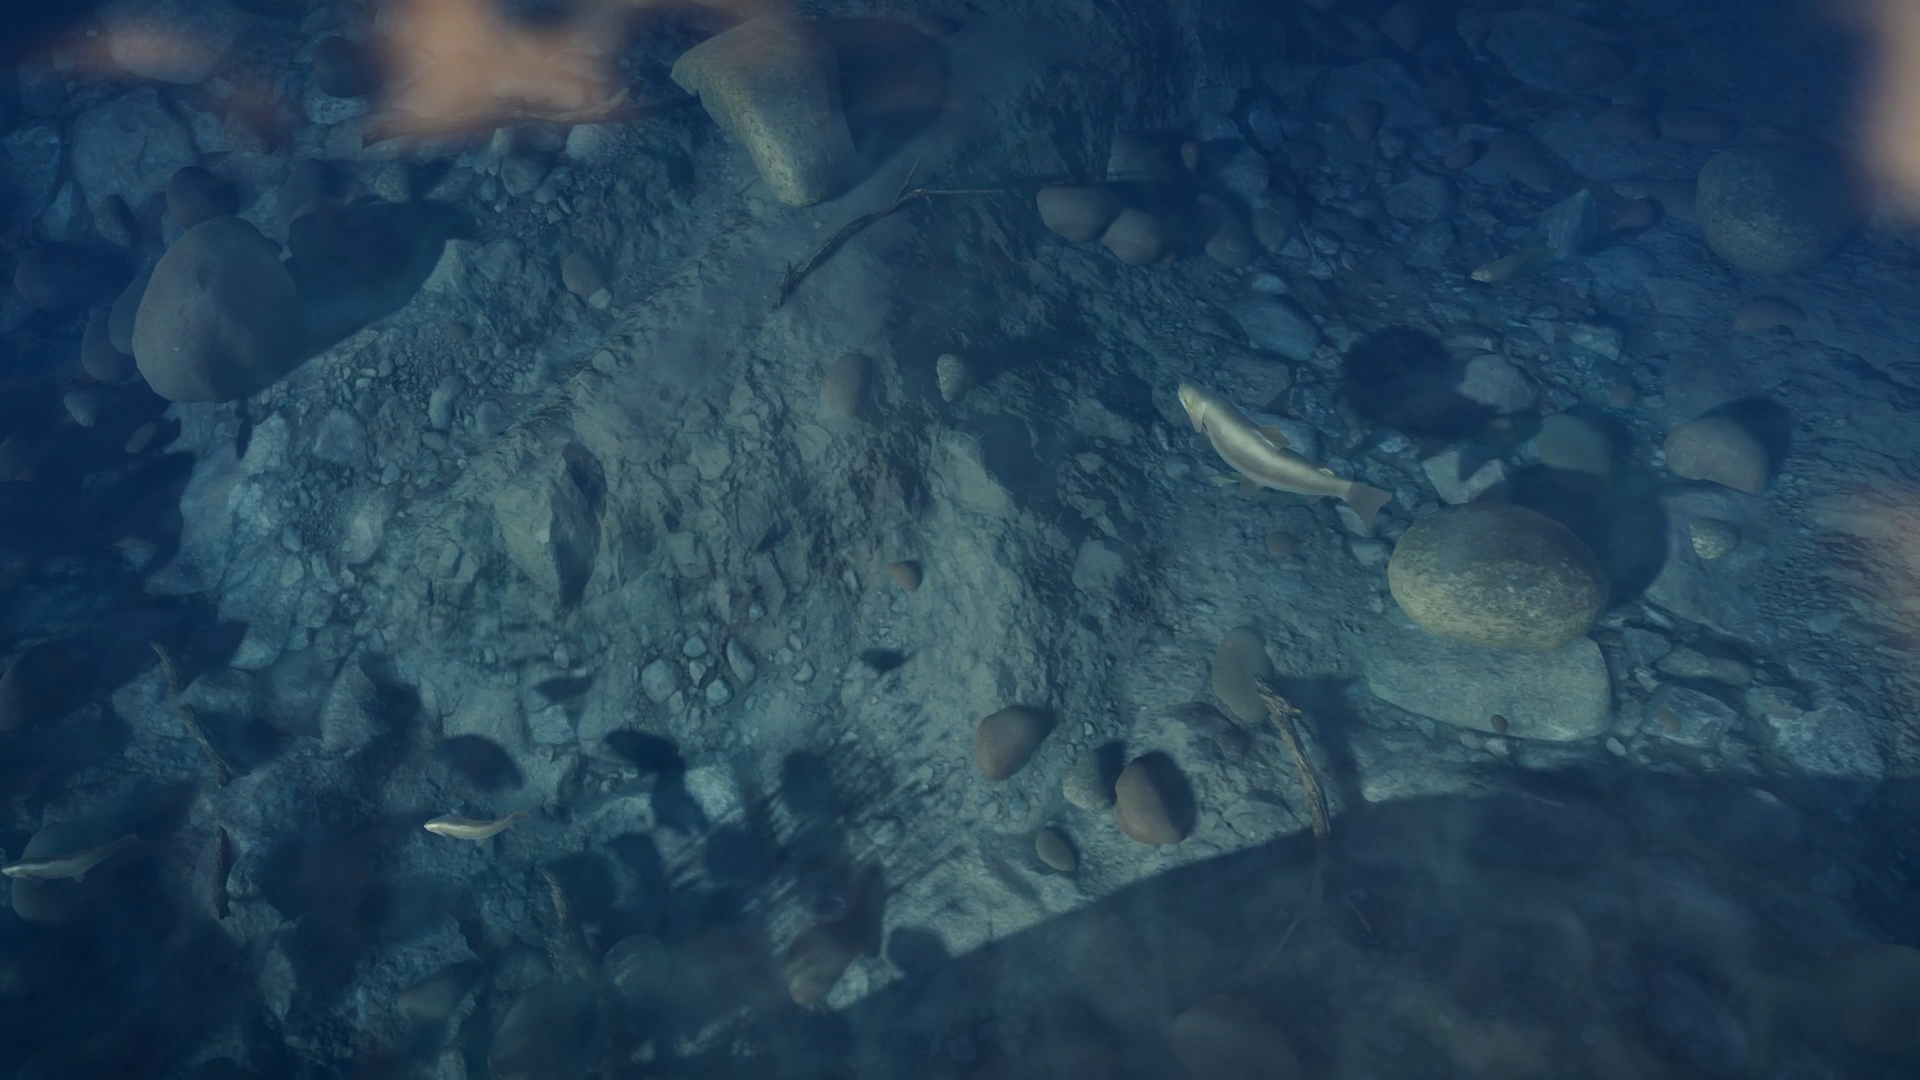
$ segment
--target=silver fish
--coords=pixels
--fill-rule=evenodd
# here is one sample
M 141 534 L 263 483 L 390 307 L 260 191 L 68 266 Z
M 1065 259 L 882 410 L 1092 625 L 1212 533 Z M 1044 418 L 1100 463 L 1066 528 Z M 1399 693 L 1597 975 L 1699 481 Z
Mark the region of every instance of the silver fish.
M 46 858 L 23 859 L 0 868 L 0 873 L 17 878 L 53 879 L 70 878 L 80 882 L 86 873 L 123 848 L 138 842 L 138 836 L 130 834 L 103 845 L 70 854 Z
M 494 820 L 476 819 L 450 814 L 433 819 L 423 826 L 427 831 L 452 838 L 479 841 L 487 839 L 503 831 L 519 820 L 527 819 L 530 815 L 525 811 L 517 811 L 504 817 Z
M 1393 498 L 1389 492 L 1339 477 L 1287 448 L 1290 442 L 1277 428 L 1258 428 L 1225 397 L 1185 382 L 1179 386 L 1179 398 L 1195 430 L 1206 435 L 1218 455 L 1251 485 L 1290 492 L 1311 498 L 1332 497 L 1345 501 L 1369 528 L 1380 508 Z

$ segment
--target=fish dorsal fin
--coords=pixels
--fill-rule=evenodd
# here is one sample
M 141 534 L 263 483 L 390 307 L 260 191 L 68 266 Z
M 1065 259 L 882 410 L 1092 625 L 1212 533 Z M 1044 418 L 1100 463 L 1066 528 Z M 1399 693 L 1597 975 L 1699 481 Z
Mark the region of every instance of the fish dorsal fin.
M 1333 471 L 1325 467 L 1318 468 L 1318 472 L 1329 477 L 1335 477 L 1336 475 Z
M 1274 449 L 1284 449 L 1290 446 L 1290 441 L 1282 431 L 1276 426 L 1268 425 L 1258 429 L 1260 433 Z

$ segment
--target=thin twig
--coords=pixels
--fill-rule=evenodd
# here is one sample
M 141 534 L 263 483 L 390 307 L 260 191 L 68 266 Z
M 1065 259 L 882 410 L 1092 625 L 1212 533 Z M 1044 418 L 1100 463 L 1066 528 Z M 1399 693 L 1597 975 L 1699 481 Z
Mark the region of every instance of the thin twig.
M 1304 751 L 1295 721 L 1301 711 L 1284 699 L 1263 680 L 1256 680 L 1256 689 L 1267 711 L 1279 729 L 1282 739 L 1294 761 L 1307 798 L 1310 821 L 1315 843 L 1315 867 L 1307 901 L 1297 911 L 1269 956 L 1255 974 L 1264 973 L 1277 959 L 1304 916 L 1322 901 L 1325 889 L 1326 872 L 1330 857 L 1330 816 L 1324 790 Z
M 231 913 L 228 880 L 232 867 L 234 851 L 230 836 L 223 827 L 217 827 L 214 852 L 215 860 L 213 891 L 214 906 L 218 919 L 225 920 Z
M 1004 194 L 1007 188 L 968 189 L 909 188 L 919 164 L 915 163 L 893 200 L 879 210 L 854 219 L 837 230 L 797 265 L 789 265 L 778 286 L 772 307 L 777 310 L 789 298 L 802 280 L 849 239 L 874 223 L 892 214 L 910 202 L 926 198 L 950 196 Z
M 166 683 L 185 727 L 200 747 L 214 771 L 217 784 L 224 787 L 232 780 L 235 772 L 214 747 L 191 705 L 179 699 L 183 689 L 178 669 L 169 651 L 159 641 L 150 641 L 150 646 L 159 658 Z
M 547 884 L 558 927 L 560 952 L 595 998 L 607 1036 L 605 1048 L 606 1075 L 616 1075 L 626 1063 L 630 1043 L 618 992 L 589 951 L 584 934 L 558 876 L 548 867 L 540 867 L 539 872 Z

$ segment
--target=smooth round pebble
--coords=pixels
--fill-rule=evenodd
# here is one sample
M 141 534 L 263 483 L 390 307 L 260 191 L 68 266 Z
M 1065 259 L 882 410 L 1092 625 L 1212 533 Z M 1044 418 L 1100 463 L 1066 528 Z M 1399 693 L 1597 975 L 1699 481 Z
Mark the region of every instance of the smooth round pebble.
M 1097 748 L 1088 750 L 1079 756 L 1063 776 L 1061 784 L 1062 795 L 1069 804 L 1088 812 L 1104 813 L 1112 809 L 1116 800 L 1115 786 L 1117 775 L 1115 755 Z
M 153 443 L 159 432 L 159 426 L 157 422 L 150 421 L 136 428 L 129 436 L 124 446 L 125 452 L 131 455 L 137 455 L 146 451 Z
M 1077 868 L 1077 855 L 1066 839 L 1054 829 L 1045 828 L 1038 831 L 1034 837 L 1036 855 L 1047 866 L 1061 873 L 1072 874 Z
M 1170 249 L 1172 238 L 1171 231 L 1165 222 L 1159 218 L 1136 209 L 1129 208 L 1120 213 L 1102 235 L 1100 242 L 1119 260 L 1130 265 L 1146 265 L 1162 259 Z
M 564 287 L 576 296 L 586 299 L 607 287 L 605 277 L 596 261 L 586 251 L 576 249 L 564 258 L 561 264 L 561 276 Z
M 1087 185 L 1043 187 L 1036 195 L 1036 205 L 1043 224 L 1056 235 L 1073 243 L 1091 242 L 1099 238 L 1121 213 L 1122 207 L 1118 197 L 1107 187 Z
M 1224 212 L 1221 217 L 1219 225 L 1204 247 L 1205 254 L 1216 262 L 1233 269 L 1244 268 L 1252 263 L 1255 253 L 1255 239 L 1248 227 L 1230 212 Z
M 1004 782 L 1027 764 L 1052 728 L 1051 718 L 1043 711 L 1022 706 L 1012 706 L 984 717 L 977 726 L 973 746 L 974 760 L 981 773 L 991 780 Z
M 1156 846 L 1178 843 L 1188 836 L 1193 826 L 1185 809 L 1174 804 L 1178 779 L 1171 762 L 1160 755 L 1150 755 L 1131 762 L 1121 773 L 1115 785 L 1115 820 L 1122 833 L 1135 841 Z
M 92 428 L 99 422 L 101 403 L 100 393 L 97 389 L 83 388 L 69 391 L 63 395 L 62 402 L 71 419 L 81 428 Z
M 1256 208 L 1250 216 L 1256 241 L 1268 252 L 1278 252 L 1288 241 L 1303 212 L 1297 200 L 1286 196 L 1274 196 L 1268 206 Z

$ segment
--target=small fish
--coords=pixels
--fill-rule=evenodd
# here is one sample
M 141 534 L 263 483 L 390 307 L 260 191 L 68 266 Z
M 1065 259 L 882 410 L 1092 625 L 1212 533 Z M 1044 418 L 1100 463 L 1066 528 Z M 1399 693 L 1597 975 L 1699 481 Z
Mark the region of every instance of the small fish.
M 487 839 L 503 831 L 519 820 L 527 819 L 530 815 L 525 811 L 517 811 L 496 820 L 474 819 L 452 814 L 441 816 L 426 823 L 424 827 L 427 831 L 452 838 L 479 841 Z
M 1471 275 L 1474 280 L 1485 283 L 1497 282 L 1507 278 L 1535 259 L 1549 253 L 1550 249 L 1543 247 L 1529 247 L 1484 265 L 1473 271 Z
M 72 878 L 77 882 L 83 880 L 85 874 L 123 848 L 138 843 L 138 836 L 130 834 L 109 843 L 82 851 L 54 857 L 25 859 L 0 868 L 0 873 L 17 878 L 55 879 Z
M 1281 490 L 1313 498 L 1332 497 L 1345 501 L 1369 528 L 1380 508 L 1393 498 L 1389 492 L 1344 479 L 1288 449 L 1288 439 L 1276 427 L 1258 428 L 1225 397 L 1185 382 L 1179 386 L 1179 397 L 1195 430 L 1205 434 L 1220 457 L 1246 480 L 1243 486 Z

